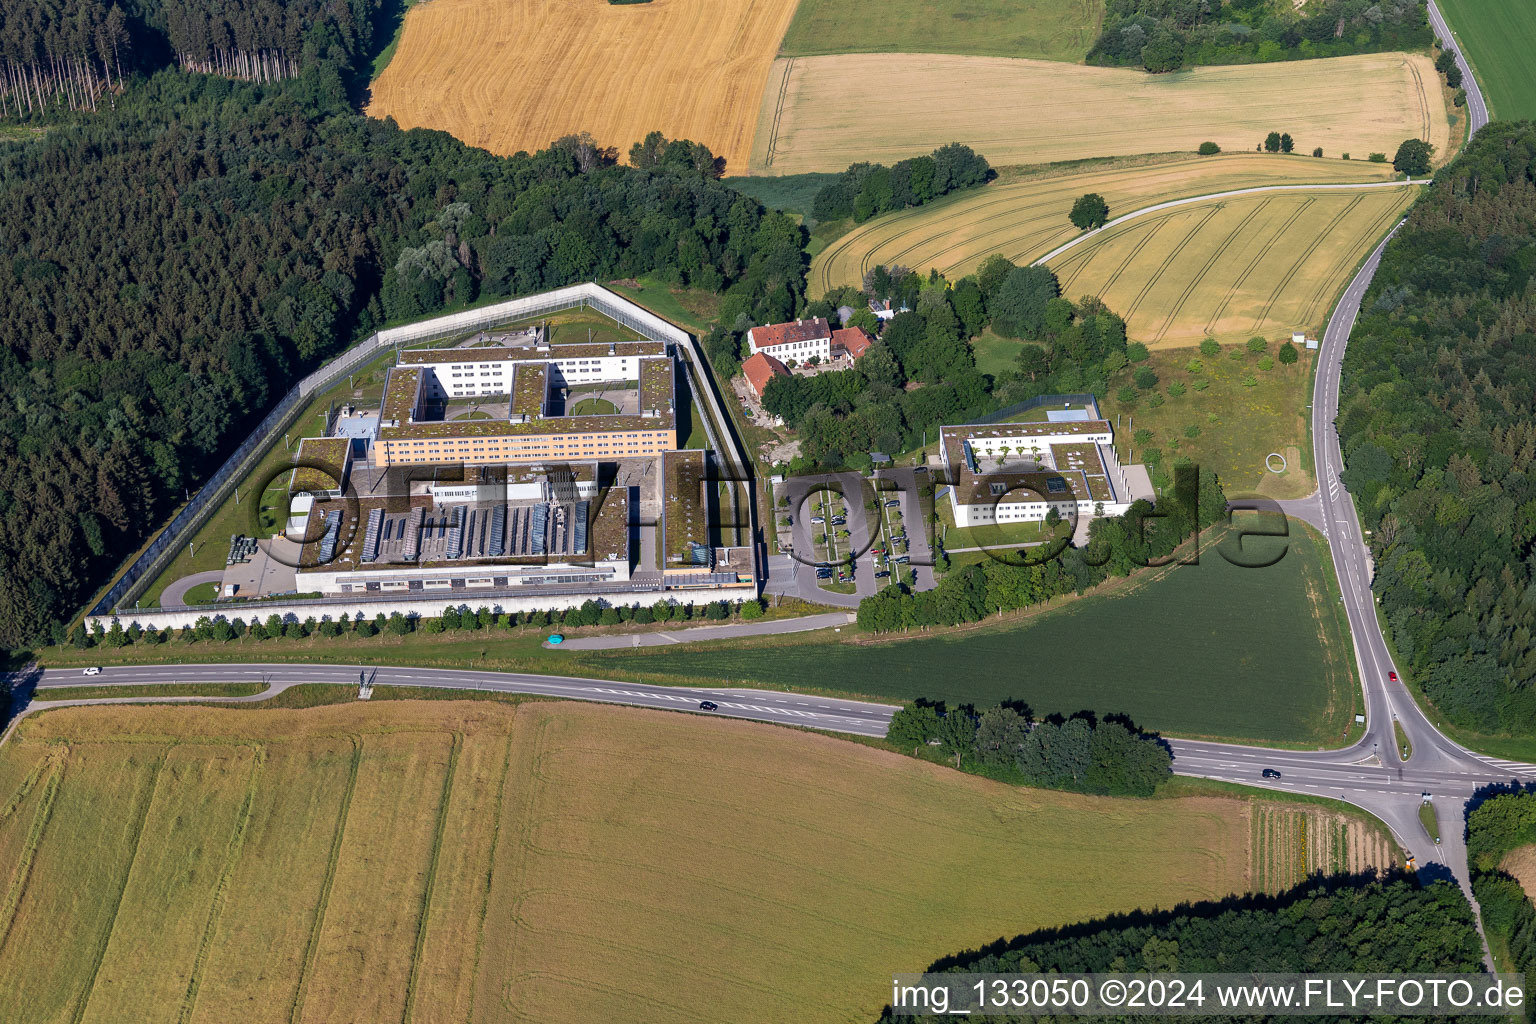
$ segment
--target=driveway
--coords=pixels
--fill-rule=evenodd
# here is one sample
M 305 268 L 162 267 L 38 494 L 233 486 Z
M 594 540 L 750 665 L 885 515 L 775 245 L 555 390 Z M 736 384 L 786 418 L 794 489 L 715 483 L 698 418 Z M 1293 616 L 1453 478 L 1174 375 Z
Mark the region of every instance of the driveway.
M 185 596 L 189 590 L 199 585 L 207 583 L 220 584 L 224 574 L 224 570 L 211 570 L 188 575 L 174 581 L 165 588 L 160 599 L 161 607 L 167 609 L 187 607 Z

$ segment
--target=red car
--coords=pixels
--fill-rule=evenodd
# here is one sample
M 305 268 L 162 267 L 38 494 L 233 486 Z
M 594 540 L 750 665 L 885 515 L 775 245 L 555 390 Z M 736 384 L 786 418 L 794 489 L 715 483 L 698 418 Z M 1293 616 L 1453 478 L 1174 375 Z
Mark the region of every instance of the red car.
M 1393 682 L 1398 682 L 1398 676 L 1395 671 L 1389 671 L 1389 680 Z

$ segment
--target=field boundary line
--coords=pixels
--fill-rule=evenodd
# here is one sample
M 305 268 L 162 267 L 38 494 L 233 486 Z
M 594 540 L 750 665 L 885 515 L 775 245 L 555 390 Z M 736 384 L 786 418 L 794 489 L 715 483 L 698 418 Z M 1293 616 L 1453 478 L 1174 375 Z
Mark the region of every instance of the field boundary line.
M 779 89 L 769 133 L 764 152 L 764 169 L 771 167 L 773 163 L 791 76 L 793 72 L 796 57 L 788 57 L 779 82 Z M 749 174 L 751 172 L 749 156 Z
M 464 741 L 464 733 L 456 729 L 452 735 L 448 766 L 444 778 L 434 833 L 434 838 L 423 888 L 422 902 L 416 932 L 411 964 L 406 985 L 406 999 L 402 1014 L 402 1024 L 408 1024 L 413 1019 L 418 979 L 427 936 L 431 902 L 438 868 L 454 781 Z
M 309 983 L 317 956 L 329 901 L 339 860 L 363 752 L 362 737 L 352 733 L 348 738 L 353 746 L 353 757 L 341 806 L 338 811 L 336 827 L 312 926 L 289 1015 L 291 1024 L 298 1024 L 301 1017 Z
M 4 948 L 12 927 L 15 913 L 24 894 L 28 883 L 37 848 L 49 823 L 58 790 L 62 783 L 65 764 L 50 764 L 47 782 L 38 808 L 35 812 L 21 856 L 18 860 L 6 898 L 5 906 L 0 909 L 0 949 Z
M 1158 211 L 1209 200 L 1272 192 L 1305 191 L 1327 191 L 1403 187 L 1422 183 L 1409 179 L 1371 182 L 1316 184 L 1290 184 L 1258 186 L 1182 198 L 1137 209 L 1110 220 L 1098 228 L 1080 235 L 1033 261 L 1032 265 L 1042 265 L 1099 234 L 1127 221 Z
M 226 849 L 225 862 L 216 884 L 201 942 L 193 963 L 177 1024 L 187 1024 L 194 1010 L 204 968 L 222 916 L 228 883 L 239 860 L 253 810 L 259 780 L 266 761 L 264 744 L 254 747 L 254 755 L 244 801 Z
M 164 749 L 154 766 L 154 776 L 135 823 L 133 851 L 111 910 L 111 919 L 99 946 L 89 975 L 71 1019 L 73 1024 L 80 1024 L 84 1017 L 106 954 L 109 948 L 127 888 L 131 881 L 138 854 L 142 846 L 143 830 L 157 794 L 165 762 L 169 754 L 177 746 L 174 742 Z
M 514 732 L 509 727 L 507 735 L 492 820 L 491 837 L 484 883 L 485 887 L 481 903 L 469 989 L 468 1019 L 474 1020 L 474 1007 L 485 937 L 485 923 L 488 916 L 501 830 L 501 825 L 507 781 L 510 771 Z

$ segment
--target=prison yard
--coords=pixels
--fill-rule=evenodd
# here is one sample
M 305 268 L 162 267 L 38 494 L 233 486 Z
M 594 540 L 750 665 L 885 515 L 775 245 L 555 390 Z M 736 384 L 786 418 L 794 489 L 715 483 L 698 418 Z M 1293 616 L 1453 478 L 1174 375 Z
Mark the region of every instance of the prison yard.
M 919 970 L 945 952 L 993 936 L 1253 889 L 1260 833 L 1245 801 L 1215 795 L 1120 801 L 1016 788 L 832 737 L 651 711 L 562 703 L 435 700 L 282 710 L 247 708 L 72 708 L 27 719 L 0 753 L 0 851 L 5 879 L 0 1017 L 9 1022 L 166 1020 L 267 1022 L 356 1020 L 485 1021 L 577 1019 L 775 1021 L 788 1014 L 831 1022 L 874 1017 L 892 969 Z M 591 964 L 602 964 L 604 984 L 587 984 Z
M 351 438 L 371 433 L 381 411 L 408 417 L 419 411 L 433 421 L 410 424 L 410 430 L 495 437 L 510 408 L 524 415 L 550 413 L 540 424 L 553 431 L 565 424 L 614 424 L 639 417 L 641 404 L 670 405 L 672 392 L 671 373 L 647 363 L 636 380 L 587 382 L 555 388 L 531 386 L 519 374 L 508 395 L 454 394 L 413 407 L 419 384 L 414 371 L 500 353 L 506 342 L 532 330 L 556 351 L 577 345 L 588 355 L 606 354 L 613 345 L 621 352 L 662 350 L 660 343 L 644 341 L 638 333 L 593 310 L 577 308 L 513 322 L 488 330 L 466 331 L 411 346 L 402 356 L 390 349 L 310 400 L 289 431 L 257 460 L 254 468 L 180 550 L 137 602 L 138 609 L 158 607 L 169 589 L 173 606 L 200 604 L 235 597 L 232 609 L 266 597 L 318 597 L 319 588 L 293 568 L 302 555 L 298 540 L 315 547 L 323 535 L 316 522 L 295 533 L 290 521 L 295 493 L 341 489 L 351 464 L 346 453 Z M 680 445 L 693 448 L 708 447 L 701 416 L 693 400 L 678 421 Z M 379 494 L 378 482 L 358 479 L 365 506 Z M 220 577 L 240 580 L 234 596 L 220 584 Z M 349 522 L 345 532 L 361 542 L 364 534 Z
M 1423 137 L 1444 154 L 1451 132 L 1437 72 L 1427 56 L 1392 53 L 1266 64 L 1192 68 L 1173 75 L 1148 75 L 1135 69 L 1089 67 L 1055 62 L 923 53 L 781 58 L 771 69 L 750 158 L 753 173 L 776 174 L 840 170 L 855 158 L 892 163 L 958 139 L 985 154 L 994 165 L 1035 164 L 1109 156 L 1192 150 L 1206 140 L 1230 152 L 1252 151 L 1269 130 L 1287 130 L 1304 153 L 1321 146 L 1326 157 L 1348 152 L 1357 160 L 1374 151 L 1392 153 L 1404 138 Z M 912 117 L 912 110 L 945 111 L 942 118 Z
M 1257 335 L 1282 335 L 1293 330 L 1320 334 L 1337 296 L 1358 264 L 1418 195 L 1417 186 L 1347 191 L 1301 191 L 1234 196 L 1154 212 L 1103 232 L 1050 261 L 1065 295 L 1097 295 L 1125 318 L 1128 337 L 1154 348 L 1194 345 L 1207 336 L 1231 345 Z
M 795 0 L 679 0 L 617 5 L 600 0 L 435 0 L 410 7 L 394 57 L 373 84 L 369 114 L 393 118 L 403 127 L 429 127 L 447 131 L 470 144 L 503 154 L 541 149 L 557 138 L 585 131 L 622 154 L 651 131 L 704 143 L 732 169 L 745 168 L 752 145 L 752 132 L 769 68 L 796 6 Z
M 1075 200 L 1089 192 L 1104 196 L 1113 217 L 1169 201 L 1239 189 L 1277 185 L 1353 183 L 1388 180 L 1391 168 L 1367 162 L 1248 152 L 1197 158 L 1191 153 L 1111 160 L 1007 172 L 996 182 L 979 189 L 967 190 L 927 205 L 873 218 L 839 238 L 812 260 L 810 292 L 820 295 L 835 287 L 860 284 L 866 271 L 877 265 L 901 264 L 925 274 L 932 267 L 952 281 L 975 271 L 982 261 L 996 252 L 1021 265 L 1044 255 L 1079 234 L 1067 217 Z

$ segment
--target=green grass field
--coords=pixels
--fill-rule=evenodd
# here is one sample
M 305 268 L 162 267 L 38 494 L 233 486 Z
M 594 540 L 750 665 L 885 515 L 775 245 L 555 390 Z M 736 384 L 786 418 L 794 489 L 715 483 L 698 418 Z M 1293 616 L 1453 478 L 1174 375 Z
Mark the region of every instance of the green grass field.
M 1122 462 L 1142 462 L 1149 448 L 1158 450 L 1165 468 L 1180 456 L 1218 474 L 1229 497 L 1259 494 L 1274 498 L 1301 498 L 1315 490 L 1308 413 L 1315 353 L 1300 352 L 1298 362 L 1287 366 L 1273 359 L 1279 343 L 1271 340 L 1267 353 L 1271 360 L 1270 369 L 1261 369 L 1263 357 L 1242 347 L 1227 348 L 1218 357 L 1202 357 L 1198 348 L 1155 350 L 1146 364 L 1158 375 L 1158 385 L 1128 403 L 1119 400 L 1119 377 L 1101 404 L 1102 413 L 1118 424 L 1114 440 Z M 1286 470 L 1276 475 L 1265 467 L 1270 452 L 1284 458 Z M 1141 430 L 1152 432 L 1146 444 L 1136 439 Z M 1169 386 L 1184 393 L 1174 397 Z M 1154 394 L 1163 400 L 1154 405 Z
M 1439 6 L 1455 37 L 1455 41 L 1471 64 L 1491 110 L 1491 116 L 1506 120 L 1536 118 L 1536 76 L 1531 69 L 1531 54 L 1536 51 L 1536 6 L 1528 0 L 1441 0 Z
M 891 970 L 918 970 L 951 950 L 1034 929 L 1244 891 L 1251 860 L 1247 802 L 1219 794 L 1122 801 L 1016 788 L 838 738 L 747 723 L 577 703 L 394 702 L 294 710 L 198 708 L 72 708 L 26 719 L 0 753 L 1 1016 L 8 1023 L 174 1021 L 196 1024 L 358 1021 L 682 1021 L 873 1020 L 886 1000 Z
M 801 0 L 779 50 L 785 57 L 858 52 L 903 52 L 950 53 L 1033 58 L 1072 62 L 1081 61 L 1099 33 L 1104 14 L 1104 0 L 942 0 L 936 4 L 914 0 Z
M 581 672 L 660 681 L 669 677 L 739 685 L 768 684 L 856 692 L 896 700 L 924 697 L 989 704 L 1012 698 L 1025 700 L 1037 715 L 1091 709 L 1100 713 L 1123 712 L 1145 727 L 1176 734 L 1298 744 L 1335 745 L 1342 740 L 1358 700 L 1348 637 L 1341 626 L 1319 541 L 1294 529 L 1286 555 L 1274 566 L 1262 569 L 1235 568 L 1207 544 L 1197 566 L 1184 566 L 1022 620 L 938 636 L 873 643 L 789 639 L 757 645 L 696 644 L 685 651 L 664 647 L 581 658 Z
M 585 398 L 576 402 L 569 413 L 574 416 L 593 415 L 611 415 L 617 413 L 617 407 L 609 400 L 598 398 Z
M 722 181 L 733 189 L 758 201 L 768 208 L 797 214 L 812 222 L 812 206 L 816 193 L 826 184 L 836 179 L 838 174 L 822 172 L 812 172 L 798 175 L 725 177 Z

